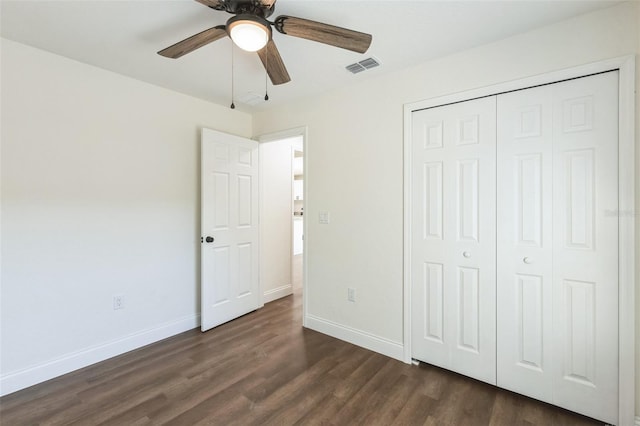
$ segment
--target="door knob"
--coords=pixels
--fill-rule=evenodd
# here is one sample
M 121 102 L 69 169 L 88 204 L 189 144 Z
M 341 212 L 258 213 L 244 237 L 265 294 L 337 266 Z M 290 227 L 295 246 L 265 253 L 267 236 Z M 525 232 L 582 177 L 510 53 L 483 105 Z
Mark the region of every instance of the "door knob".
M 207 236 L 205 239 L 205 240 L 207 243 L 211 243 L 214 242 L 214 238 L 210 236 Z
M 532 259 L 529 258 L 529 257 L 525 257 L 524 256 L 523 261 L 525 264 L 530 264 L 532 263 Z
M 467 251 L 465 251 L 462 253 L 463 257 L 468 258 L 472 257 L 471 256 L 471 254 Z

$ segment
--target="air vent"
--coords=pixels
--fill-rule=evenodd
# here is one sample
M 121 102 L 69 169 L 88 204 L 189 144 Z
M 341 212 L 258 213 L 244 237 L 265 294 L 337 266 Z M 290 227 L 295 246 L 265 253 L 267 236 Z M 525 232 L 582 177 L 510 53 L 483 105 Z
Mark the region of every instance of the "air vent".
M 247 93 L 237 96 L 235 100 L 240 103 L 252 106 L 254 106 L 264 102 L 264 95 L 260 95 L 253 92 L 247 92 Z
M 346 67 L 347 70 L 354 74 L 367 70 L 363 66 L 358 63 L 354 63 L 347 66 Z
M 373 68 L 379 66 L 380 64 L 377 60 L 372 57 L 370 57 L 359 62 L 360 65 L 367 69 Z
M 376 67 L 381 65 L 380 61 L 376 58 L 370 57 L 356 63 L 351 64 L 345 67 L 347 70 L 354 74 Z

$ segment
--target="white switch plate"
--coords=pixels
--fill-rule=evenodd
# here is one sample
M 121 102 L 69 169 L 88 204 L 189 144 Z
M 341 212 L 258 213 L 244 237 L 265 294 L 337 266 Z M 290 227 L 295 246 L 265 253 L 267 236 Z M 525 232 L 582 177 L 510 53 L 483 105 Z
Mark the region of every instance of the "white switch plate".
M 123 294 L 113 295 L 113 309 L 115 310 L 124 309 L 125 305 L 124 304 L 124 296 Z
M 329 212 L 319 212 L 319 223 L 322 224 L 329 224 L 330 220 L 330 216 Z
M 356 300 L 356 293 L 355 288 L 348 288 L 348 293 L 347 297 L 348 301 L 353 302 L 357 301 Z

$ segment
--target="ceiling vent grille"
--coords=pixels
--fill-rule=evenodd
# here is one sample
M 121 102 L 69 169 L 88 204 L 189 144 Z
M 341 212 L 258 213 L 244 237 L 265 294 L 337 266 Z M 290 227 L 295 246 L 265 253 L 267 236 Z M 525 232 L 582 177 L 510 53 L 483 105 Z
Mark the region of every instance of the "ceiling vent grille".
M 237 96 L 235 100 L 240 103 L 245 104 L 250 106 L 254 106 L 264 102 L 264 96 L 262 95 L 257 94 L 253 92 L 249 92 L 242 94 L 239 96 Z
M 370 57 L 356 63 L 351 64 L 345 67 L 349 71 L 354 74 L 376 67 L 381 65 L 380 61 L 376 58 Z

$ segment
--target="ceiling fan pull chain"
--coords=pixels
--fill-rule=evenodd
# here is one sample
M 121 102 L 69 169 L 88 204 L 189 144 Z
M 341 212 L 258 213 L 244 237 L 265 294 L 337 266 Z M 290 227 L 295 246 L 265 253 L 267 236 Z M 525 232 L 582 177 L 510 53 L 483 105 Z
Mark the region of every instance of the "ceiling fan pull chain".
M 268 76 L 268 70 L 267 72 L 268 66 L 268 60 L 269 56 L 268 51 L 268 45 L 269 47 L 268 43 L 265 47 L 265 95 L 264 100 L 267 101 L 269 100 L 268 91 L 268 80 L 267 82 Z
M 230 107 L 231 109 L 235 109 L 234 98 L 234 44 L 232 41 L 231 46 L 231 99 L 232 101 Z

